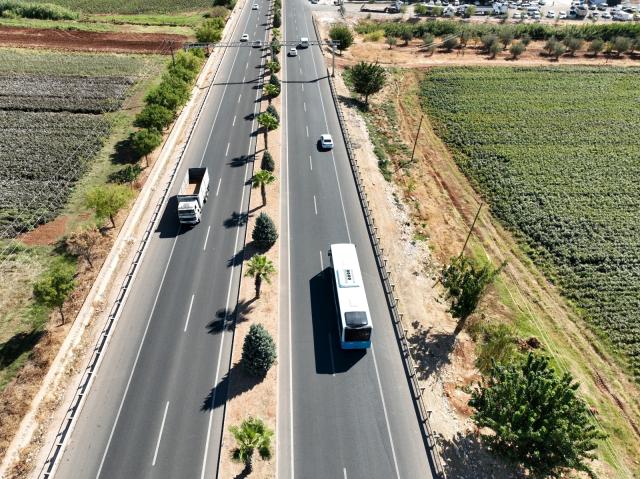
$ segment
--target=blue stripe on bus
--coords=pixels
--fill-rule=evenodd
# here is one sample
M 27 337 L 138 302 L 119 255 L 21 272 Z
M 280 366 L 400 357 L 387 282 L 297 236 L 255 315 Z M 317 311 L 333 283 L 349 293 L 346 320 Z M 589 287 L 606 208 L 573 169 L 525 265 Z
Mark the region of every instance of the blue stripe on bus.
M 344 349 L 367 349 L 371 347 L 371 341 L 351 342 L 349 342 L 341 341 L 341 348 Z

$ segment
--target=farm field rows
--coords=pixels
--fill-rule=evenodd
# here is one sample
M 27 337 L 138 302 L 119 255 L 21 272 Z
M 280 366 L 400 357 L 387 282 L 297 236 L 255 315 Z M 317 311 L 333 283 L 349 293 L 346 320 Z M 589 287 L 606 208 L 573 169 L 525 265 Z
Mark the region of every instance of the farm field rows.
M 46 2 L 36 2 L 39 3 L 51 3 L 63 6 L 75 11 L 80 11 L 84 13 L 112 13 L 129 14 L 152 13 L 165 13 L 194 11 L 209 8 L 214 3 L 210 0 L 129 0 L 125 1 L 119 0 L 46 0 Z
M 78 63 L 75 58 L 67 64 L 72 75 L 58 73 L 68 56 L 55 55 L 37 67 L 56 62 L 55 73 L 42 71 L 35 73 L 33 63 L 26 63 L 22 68 L 20 61 L 24 54 L 4 51 L 2 55 L 7 62 L 0 73 L 0 237 L 9 238 L 25 228 L 31 229 L 38 224 L 53 219 L 64 206 L 75 183 L 87 169 L 90 161 L 100 149 L 109 131 L 109 123 L 100 113 L 117 110 L 135 80 L 135 76 L 115 76 L 115 66 L 105 67 L 106 58 L 100 58 L 94 71 L 92 64 L 93 55 L 83 56 L 84 63 Z M 129 57 L 129 62 L 142 68 L 143 62 L 135 57 Z M 122 58 L 113 55 L 115 63 L 122 63 Z M 122 70 L 131 74 L 135 72 L 129 67 Z
M 425 77 L 421 86 L 423 106 L 432 118 L 437 132 L 449 146 L 457 163 L 487 199 L 494 213 L 528 245 L 527 251 L 599 332 L 629 357 L 635 376 L 640 377 L 640 217 L 640 143 L 637 138 L 640 127 L 640 70 L 608 68 L 433 68 Z

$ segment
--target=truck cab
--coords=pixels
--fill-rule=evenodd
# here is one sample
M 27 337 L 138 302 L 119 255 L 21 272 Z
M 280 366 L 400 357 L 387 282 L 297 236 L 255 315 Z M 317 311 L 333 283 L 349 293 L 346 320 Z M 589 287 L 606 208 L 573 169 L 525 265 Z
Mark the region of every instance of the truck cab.
M 209 177 L 207 168 L 198 167 L 200 168 L 189 168 L 184 178 L 177 196 L 177 211 L 180 224 L 193 225 L 200 223 L 202 216 L 202 209 L 208 197 L 209 191 Z

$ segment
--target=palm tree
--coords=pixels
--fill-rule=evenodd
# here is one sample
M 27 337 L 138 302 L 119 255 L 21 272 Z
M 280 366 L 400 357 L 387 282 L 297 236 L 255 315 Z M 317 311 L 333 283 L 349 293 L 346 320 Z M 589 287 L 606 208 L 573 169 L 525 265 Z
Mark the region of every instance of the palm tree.
M 279 123 L 277 118 L 267 112 L 263 112 L 258 115 L 257 120 L 258 118 L 258 123 L 263 129 L 265 137 L 265 149 L 268 149 L 267 137 L 268 131 L 273 130 L 277 128 Z
M 244 463 L 249 473 L 252 471 L 254 450 L 257 449 L 262 459 L 266 460 L 271 458 L 271 440 L 273 436 L 273 431 L 269 429 L 260 418 L 249 417 L 242 422 L 240 426 L 230 426 L 229 430 L 232 434 L 237 442 L 238 446 L 233 452 L 233 456 L 234 460 Z
M 266 185 L 270 184 L 274 182 L 276 178 L 270 171 L 266 170 L 259 170 L 254 176 L 252 180 L 252 184 L 254 188 L 260 187 L 264 207 L 267 203 L 266 198 Z
M 275 268 L 272 262 L 264 255 L 254 255 L 247 265 L 247 269 L 245 276 L 251 277 L 251 276 L 255 278 L 255 282 L 256 298 L 260 298 L 260 291 L 263 278 L 268 283 L 270 283 L 270 276 L 275 273 Z
M 279 95 L 280 91 L 280 89 L 275 85 L 270 84 L 266 84 L 264 87 L 264 91 L 268 98 L 269 105 L 270 104 L 271 104 L 272 99 Z

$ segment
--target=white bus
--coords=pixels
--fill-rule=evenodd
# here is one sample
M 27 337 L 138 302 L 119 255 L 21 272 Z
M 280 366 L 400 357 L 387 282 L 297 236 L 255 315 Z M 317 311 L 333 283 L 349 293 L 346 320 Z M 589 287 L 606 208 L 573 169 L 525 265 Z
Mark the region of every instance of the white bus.
M 363 349 L 371 347 L 371 338 L 372 326 L 369 309 L 357 256 L 355 245 L 351 244 L 331 244 L 329 254 L 331 261 L 334 290 L 338 316 L 338 324 L 341 347 L 345 349 Z

